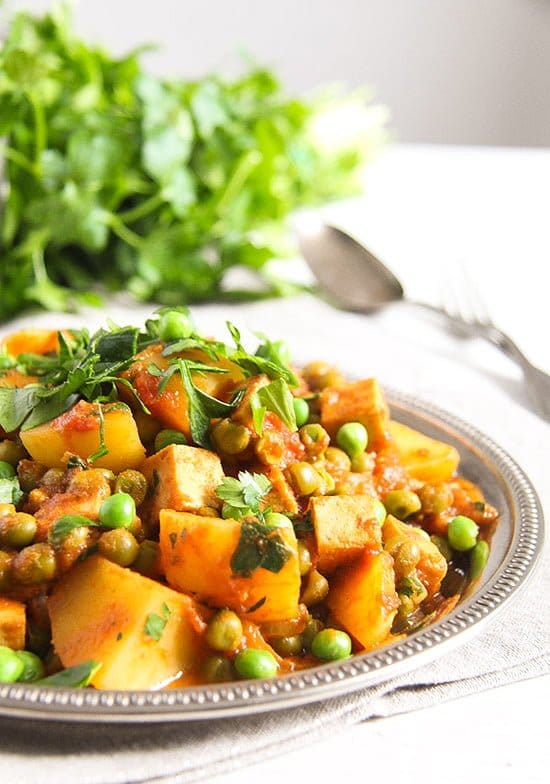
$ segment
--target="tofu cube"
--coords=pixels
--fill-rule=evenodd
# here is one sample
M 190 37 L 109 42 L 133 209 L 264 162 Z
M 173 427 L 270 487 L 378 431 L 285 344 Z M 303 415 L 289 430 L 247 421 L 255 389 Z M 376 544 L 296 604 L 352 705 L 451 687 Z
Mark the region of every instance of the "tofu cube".
M 158 523 L 161 509 L 169 509 L 180 511 L 196 511 L 205 506 L 221 508 L 221 500 L 215 495 L 215 489 L 223 482 L 224 474 L 219 457 L 212 452 L 201 448 L 184 445 L 169 445 L 144 461 L 141 468 L 149 483 L 149 494 L 140 513 L 146 514 L 152 524 Z
M 318 568 L 321 573 L 326 574 L 352 561 L 362 554 L 365 549 L 376 551 L 381 550 L 381 526 L 376 514 L 377 500 L 370 495 L 357 495 L 355 496 L 324 496 L 312 497 L 310 505 L 311 519 L 314 527 L 319 559 Z

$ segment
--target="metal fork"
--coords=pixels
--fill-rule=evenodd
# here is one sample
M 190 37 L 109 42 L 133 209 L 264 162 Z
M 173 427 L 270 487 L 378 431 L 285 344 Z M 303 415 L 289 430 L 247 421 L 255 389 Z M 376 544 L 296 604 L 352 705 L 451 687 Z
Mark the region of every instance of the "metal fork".
M 482 337 L 496 346 L 520 366 L 523 372 L 525 384 L 534 407 L 541 417 L 550 422 L 550 375 L 532 364 L 514 341 L 494 324 L 476 285 L 472 280 L 463 263 L 457 265 L 451 278 L 442 289 L 441 297 L 442 301 L 441 309 L 449 319 L 458 332 L 470 337 Z

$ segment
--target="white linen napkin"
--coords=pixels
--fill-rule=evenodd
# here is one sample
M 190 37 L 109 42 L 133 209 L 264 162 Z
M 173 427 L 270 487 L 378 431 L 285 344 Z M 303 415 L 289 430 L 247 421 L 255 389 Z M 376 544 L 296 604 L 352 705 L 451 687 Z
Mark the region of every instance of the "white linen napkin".
M 476 637 L 428 665 L 378 685 L 341 697 L 283 711 L 277 711 L 238 719 L 142 725 L 103 725 L 0 719 L 0 767 L 11 784 L 23 784 L 44 778 L 63 784 L 120 784 L 128 782 L 187 782 L 204 780 L 226 771 L 320 740 L 358 721 L 410 711 L 486 689 L 550 672 L 550 551 L 547 545 L 538 569 L 526 587 Z M 287 339 L 298 363 L 320 358 L 332 361 L 353 376 L 376 375 L 383 383 L 414 394 L 462 417 L 500 443 L 528 473 L 547 510 L 550 504 L 550 488 L 547 474 L 550 427 L 531 412 L 518 370 L 492 348 L 479 341 L 464 341 L 452 336 L 428 317 L 403 304 L 373 318 L 337 312 L 324 303 L 305 295 L 296 299 L 243 306 L 205 306 L 194 310 L 201 331 L 223 337 L 226 318 L 243 328 Z M 109 308 L 109 316 L 122 323 L 137 323 L 150 312 L 148 308 Z M 82 317 L 44 315 L 20 320 L 18 324 L 81 325 Z M 91 313 L 90 326 L 101 323 L 103 314 Z

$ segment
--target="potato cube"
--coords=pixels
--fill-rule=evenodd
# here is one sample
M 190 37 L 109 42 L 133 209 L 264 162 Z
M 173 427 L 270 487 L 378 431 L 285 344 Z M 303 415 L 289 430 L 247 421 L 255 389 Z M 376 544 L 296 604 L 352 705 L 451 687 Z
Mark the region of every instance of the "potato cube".
M 0 644 L 16 650 L 24 650 L 25 644 L 26 622 L 25 607 L 23 603 L 18 601 L 2 597 L 0 597 Z
M 108 453 L 93 462 L 95 467 L 107 468 L 117 473 L 126 468 L 136 468 L 145 458 L 145 450 L 140 440 L 135 421 L 128 406 L 120 402 L 105 404 L 89 403 L 81 399 L 75 406 L 51 421 L 22 432 L 21 437 L 23 444 L 33 459 L 50 467 L 63 468 L 63 458 L 67 451 L 84 459 L 88 458 L 99 448 L 101 424 L 100 409 L 103 415 L 104 440 Z
M 203 640 L 205 625 L 200 607 L 192 598 L 98 556 L 92 556 L 76 566 L 59 581 L 48 601 L 54 647 L 65 668 L 93 658 L 101 663 L 101 667 L 92 680 L 94 687 L 108 689 L 157 689 L 198 668 L 205 649 Z
M 378 451 L 387 445 L 389 439 L 388 432 L 389 410 L 381 389 L 376 379 L 372 378 L 353 382 L 344 383 L 337 386 L 329 386 L 322 391 L 320 396 L 321 412 L 321 423 L 333 439 L 341 425 L 351 421 L 363 423 L 368 432 L 369 442 L 368 449 Z
M 377 551 L 381 550 L 381 526 L 376 513 L 377 500 L 368 494 L 355 496 L 320 496 L 312 498 L 310 506 L 312 522 L 314 526 L 319 558 L 318 569 L 324 574 L 350 562 L 359 556 L 366 548 Z
M 396 592 L 392 557 L 384 551 L 377 553 L 366 551 L 360 560 L 347 567 L 337 574 L 331 582 L 327 602 L 332 613 L 339 624 L 367 650 L 378 647 L 389 637 L 393 621 L 400 603 Z
M 276 572 L 269 571 L 261 566 L 253 570 L 248 577 L 232 572 L 231 560 L 240 542 L 242 522 L 236 520 L 207 517 L 165 509 L 160 512 L 160 544 L 163 566 L 168 583 L 176 589 L 196 595 L 198 599 L 214 607 L 228 607 L 239 613 L 246 613 L 247 618 L 256 623 L 294 618 L 299 612 L 300 577 L 296 538 L 292 527 L 272 528 L 273 532 L 282 540 L 290 555 L 280 570 Z
M 196 511 L 205 506 L 220 508 L 222 502 L 215 493 L 216 488 L 223 482 L 224 474 L 219 457 L 214 453 L 198 447 L 174 444 L 166 447 L 144 461 L 140 469 L 149 481 L 150 493 L 144 505 L 144 513 L 148 515 L 150 522 L 158 523 L 160 511 L 165 508 L 180 511 Z
M 444 482 L 449 480 L 455 473 L 458 467 L 460 457 L 458 451 L 452 446 L 431 438 L 401 423 L 391 421 L 388 426 L 391 437 L 398 452 L 399 458 L 411 477 L 426 482 Z

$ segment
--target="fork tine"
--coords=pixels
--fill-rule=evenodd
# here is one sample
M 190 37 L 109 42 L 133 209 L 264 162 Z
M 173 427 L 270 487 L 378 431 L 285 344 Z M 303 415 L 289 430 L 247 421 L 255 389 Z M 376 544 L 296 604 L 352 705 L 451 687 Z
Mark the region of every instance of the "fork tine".
M 469 314 L 466 319 L 470 322 L 490 326 L 492 322 L 487 306 L 482 298 L 477 285 L 473 279 L 469 269 L 462 259 L 456 267 L 457 275 L 457 284 L 460 279 L 459 289 L 465 304 L 464 308 Z

